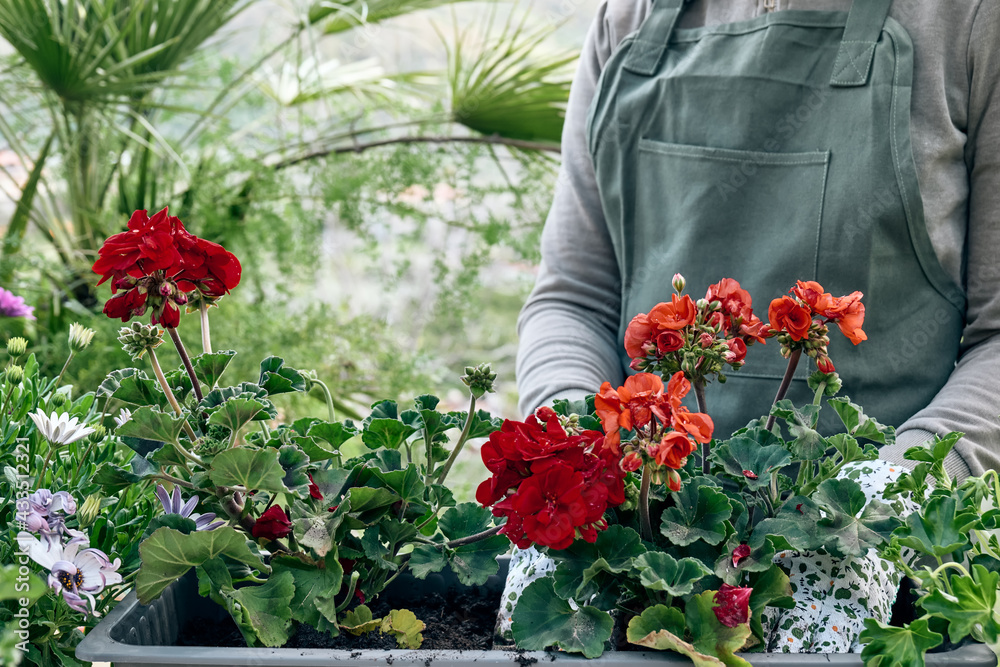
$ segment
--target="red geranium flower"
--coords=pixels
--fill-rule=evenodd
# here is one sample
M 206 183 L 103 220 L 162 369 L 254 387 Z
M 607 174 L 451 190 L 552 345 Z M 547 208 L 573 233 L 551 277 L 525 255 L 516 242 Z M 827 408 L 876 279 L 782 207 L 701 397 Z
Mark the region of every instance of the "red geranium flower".
M 286 537 L 291 531 L 292 525 L 287 516 L 280 506 L 274 505 L 259 517 L 252 528 L 252 535 L 256 538 L 264 538 L 275 540 Z
M 773 300 L 770 305 L 768 313 L 771 329 L 777 331 L 786 331 L 793 341 L 800 341 L 807 337 L 809 330 L 812 325 L 812 314 L 808 308 L 802 305 L 796 300 L 786 295 Z
M 733 628 L 749 622 L 749 601 L 753 589 L 749 587 L 736 587 L 723 583 L 714 597 L 714 601 L 717 606 L 713 607 L 713 611 L 721 624 L 729 628 Z
M 735 548 L 732 554 L 732 564 L 735 569 L 741 561 L 750 556 L 751 550 L 747 544 L 741 544 Z
M 324 497 L 319 488 L 315 483 L 311 474 L 308 474 L 309 483 L 308 487 L 310 495 L 313 499 L 320 500 Z

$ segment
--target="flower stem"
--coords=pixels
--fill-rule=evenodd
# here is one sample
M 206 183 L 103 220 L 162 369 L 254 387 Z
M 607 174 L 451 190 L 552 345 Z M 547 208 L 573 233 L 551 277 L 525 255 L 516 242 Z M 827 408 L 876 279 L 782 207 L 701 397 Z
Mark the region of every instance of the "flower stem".
M 166 473 L 161 473 L 157 475 L 157 477 L 167 482 L 190 489 L 195 489 L 196 487 L 191 483 L 181 479 L 173 476 Z
M 707 403 L 705 395 L 705 381 L 703 377 L 698 377 L 693 384 L 699 412 L 707 414 Z M 702 446 L 703 459 L 702 460 L 702 470 L 704 475 L 710 475 L 710 468 L 711 440 Z
M 640 518 L 640 526 L 643 539 L 647 541 L 652 541 L 653 535 L 651 522 L 649 512 L 649 494 L 651 479 L 651 471 L 648 463 L 643 469 L 640 486 L 638 502 L 638 507 Z
M 212 349 L 208 313 L 208 307 L 203 298 L 199 304 L 200 312 L 201 336 L 202 340 L 203 352 L 206 354 L 212 354 Z
M 71 350 L 69 355 L 54 383 L 52 386 L 53 393 L 58 387 L 64 375 L 75 355 L 75 351 Z
M 153 348 L 147 348 L 155 375 L 169 403 L 172 407 L 177 415 L 183 417 L 183 412 L 168 384 L 160 366 L 158 359 Z M 193 443 L 197 439 L 190 425 L 185 418 L 184 423 L 185 432 Z M 200 464 L 200 460 L 195 457 L 191 459 Z M 180 451 L 185 452 L 184 448 L 180 446 Z M 174 446 L 179 446 L 176 442 Z
M 196 375 L 190 358 L 182 342 L 178 333 L 174 327 L 165 327 L 171 338 L 187 372 L 192 382 L 193 390 L 197 399 L 200 403 L 204 398 L 199 381 Z
M 338 421 L 332 395 L 327 385 L 319 379 L 311 379 L 312 383 L 318 385 L 324 394 L 327 406 L 329 418 L 329 421 L 334 422 Z
M 475 416 L 476 401 L 476 397 L 472 394 L 466 421 L 458 440 L 451 454 L 442 469 L 437 480 L 437 484 L 443 484 L 454 463 L 468 438 L 473 420 Z M 428 459 L 430 462 L 430 453 L 428 453 Z M 430 452 L 430 445 L 428 445 L 428 451 Z
M 40 472 L 36 477 L 36 481 L 34 491 L 36 491 L 39 489 L 41 480 L 45 472 L 48 468 L 49 461 L 54 450 L 54 446 L 52 442 L 46 441 L 49 447 Z
M 789 357 L 785 373 L 782 380 L 772 405 L 775 404 L 784 398 L 789 388 L 802 352 L 801 348 L 793 351 Z M 766 429 L 770 431 L 775 422 L 776 416 L 771 414 L 766 423 Z
M 453 540 L 446 543 L 446 546 L 453 549 L 465 545 L 483 540 L 498 534 L 503 527 L 503 525 L 498 525 L 476 534 L 466 537 Z
M 825 381 L 820 383 L 814 395 L 813 405 L 819 406 L 826 389 L 827 384 Z

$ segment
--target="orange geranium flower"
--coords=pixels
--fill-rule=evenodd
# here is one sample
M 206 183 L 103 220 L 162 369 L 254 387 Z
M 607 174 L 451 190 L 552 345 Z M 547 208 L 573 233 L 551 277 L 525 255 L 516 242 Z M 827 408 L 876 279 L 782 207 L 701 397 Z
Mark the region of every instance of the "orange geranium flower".
M 603 383 L 599 392 L 595 397 L 595 408 L 606 435 L 604 446 L 619 454 L 620 429 L 630 430 L 648 425 L 654 414 L 663 423 L 669 422 L 669 408 L 667 408 L 662 380 L 656 375 L 649 373 L 639 373 L 627 378 L 623 386 L 614 390 L 609 382 Z
M 655 457 L 657 464 L 676 470 L 682 468 L 688 456 L 695 451 L 696 445 L 685 435 L 676 431 L 672 431 L 665 434 L 656 450 Z
M 687 295 L 680 297 L 673 293 L 670 303 L 660 303 L 651 310 L 648 315 L 650 322 L 654 324 L 661 330 L 679 330 L 694 323 L 697 315 L 697 307 L 694 301 Z
M 773 300 L 770 305 L 768 313 L 771 330 L 787 332 L 793 341 L 799 341 L 807 337 L 810 328 L 812 324 L 812 314 L 808 308 L 801 305 L 794 299 L 786 295 Z
M 641 312 L 632 319 L 626 330 L 624 338 L 624 346 L 629 357 L 633 359 L 645 357 L 647 353 L 643 346 L 652 339 L 654 335 L 654 327 L 651 323 L 647 314 Z

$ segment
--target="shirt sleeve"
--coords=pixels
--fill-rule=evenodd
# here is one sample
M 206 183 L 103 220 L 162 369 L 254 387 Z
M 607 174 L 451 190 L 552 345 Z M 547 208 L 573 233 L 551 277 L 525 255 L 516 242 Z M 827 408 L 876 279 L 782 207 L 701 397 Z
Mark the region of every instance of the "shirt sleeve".
M 587 117 L 601 71 L 612 50 L 615 30 L 606 4 L 602 4 L 588 33 L 570 93 L 562 138 L 562 163 L 551 208 L 541 238 L 542 258 L 536 284 L 520 315 L 518 325 L 519 343 L 516 368 L 521 412 L 526 414 L 558 397 L 577 398 L 597 391 L 604 380 L 619 384 L 624 376 L 619 360 L 618 328 L 621 297 L 620 275 L 600 201 L 586 135 Z
M 972 474 L 980 475 L 989 469 L 1000 469 L 1000 305 L 1000 263 L 996 260 L 1000 249 L 1000 48 L 1000 2 L 982 0 L 973 24 L 968 47 L 969 109 L 965 158 L 969 175 L 968 227 L 966 245 L 965 281 L 968 301 L 965 327 L 958 362 L 947 383 L 929 405 L 900 427 L 900 441 L 911 445 L 953 431 L 962 431 L 966 436 L 955 446 L 955 456 L 945 464 L 954 473 L 963 473 L 963 463 Z

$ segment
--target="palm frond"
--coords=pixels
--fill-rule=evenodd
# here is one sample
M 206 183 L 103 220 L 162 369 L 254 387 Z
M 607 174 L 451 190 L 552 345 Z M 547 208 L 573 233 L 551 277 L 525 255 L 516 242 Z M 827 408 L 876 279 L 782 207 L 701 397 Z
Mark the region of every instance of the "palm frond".
M 517 21 L 511 13 L 499 34 L 475 44 L 470 30 L 454 31 L 451 42 L 438 30 L 448 54 L 447 84 L 449 88 L 452 120 L 479 133 L 520 140 L 556 143 L 560 141 L 572 74 L 572 66 L 578 56 L 574 51 L 546 51 L 544 43 L 554 29 L 547 26 L 529 28 L 532 16 L 526 12 Z M 496 14 L 491 13 L 486 22 L 485 33 L 491 33 Z
M 365 23 L 376 23 L 390 18 L 468 0 L 346 0 L 339 2 L 332 0 L 321 0 L 310 8 L 308 18 L 309 24 L 321 24 L 323 32 L 328 34 L 345 32 Z

